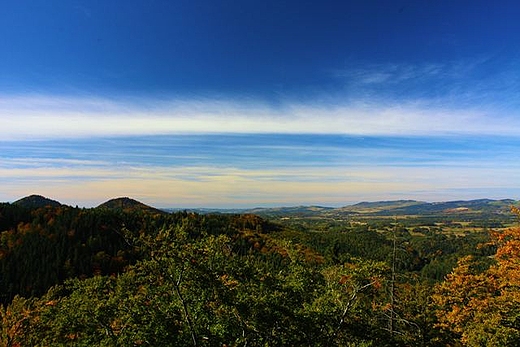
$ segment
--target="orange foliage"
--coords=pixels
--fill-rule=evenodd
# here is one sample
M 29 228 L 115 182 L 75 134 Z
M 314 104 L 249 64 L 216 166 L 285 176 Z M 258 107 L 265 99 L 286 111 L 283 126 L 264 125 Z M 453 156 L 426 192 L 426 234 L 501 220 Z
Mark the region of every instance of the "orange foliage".
M 498 232 L 492 232 L 492 243 L 497 249 L 494 259 L 495 263 L 483 271 L 479 271 L 471 257 L 466 257 L 460 260 L 457 266 L 437 288 L 433 299 L 438 308 L 437 313 L 440 327 L 450 330 L 460 335 L 463 343 L 469 346 L 489 346 L 507 344 L 520 342 L 520 330 L 515 322 L 520 311 L 520 227 L 514 227 Z M 520 217 L 520 210 L 516 207 L 511 210 Z

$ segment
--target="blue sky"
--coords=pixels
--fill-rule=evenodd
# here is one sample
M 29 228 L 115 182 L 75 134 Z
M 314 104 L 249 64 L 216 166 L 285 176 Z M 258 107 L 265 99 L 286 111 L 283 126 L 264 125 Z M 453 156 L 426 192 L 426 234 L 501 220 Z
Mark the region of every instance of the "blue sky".
M 520 138 L 520 5 L 513 1 L 221 1 L 22 1 L 3 1 L 0 14 L 0 201 L 12 201 L 31 193 L 42 194 L 73 205 L 94 206 L 114 196 L 130 196 L 158 207 L 237 207 L 312 204 L 339 206 L 366 200 L 415 199 L 432 201 L 479 198 L 520 198 L 518 179 Z

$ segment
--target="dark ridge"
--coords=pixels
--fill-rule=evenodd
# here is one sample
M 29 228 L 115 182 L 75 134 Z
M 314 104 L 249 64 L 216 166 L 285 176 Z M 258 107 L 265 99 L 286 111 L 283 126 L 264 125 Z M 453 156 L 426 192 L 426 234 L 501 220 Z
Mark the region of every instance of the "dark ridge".
M 13 203 L 13 204 L 26 208 L 32 209 L 50 206 L 51 207 L 58 207 L 63 206 L 60 202 L 44 197 L 40 195 L 32 195 L 25 197 L 18 200 Z
M 162 214 L 167 213 L 155 208 L 133 199 L 128 197 L 121 197 L 119 198 L 111 199 L 99 205 L 97 208 L 115 210 L 119 210 L 127 212 L 142 211 L 153 213 L 158 213 Z

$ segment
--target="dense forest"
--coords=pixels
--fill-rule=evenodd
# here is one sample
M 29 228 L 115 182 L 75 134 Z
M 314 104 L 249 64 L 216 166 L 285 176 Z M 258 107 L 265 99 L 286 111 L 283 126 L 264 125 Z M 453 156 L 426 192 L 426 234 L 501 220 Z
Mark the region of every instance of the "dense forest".
M 60 205 L 0 204 L 0 345 L 6 346 L 520 346 L 520 227 L 465 229 L 463 224 L 454 233 L 431 226 L 408 225 L 398 219 L 375 223 L 315 221 L 301 224 L 275 222 L 252 214 L 200 214 L 184 211 L 169 213 L 121 203 L 87 209 Z M 520 217 L 518 209 L 512 207 L 512 212 Z

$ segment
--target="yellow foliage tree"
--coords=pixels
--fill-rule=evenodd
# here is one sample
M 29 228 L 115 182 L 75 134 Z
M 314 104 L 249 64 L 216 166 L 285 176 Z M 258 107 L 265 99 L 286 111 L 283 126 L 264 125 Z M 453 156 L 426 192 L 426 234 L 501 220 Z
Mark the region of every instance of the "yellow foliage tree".
M 485 270 L 480 269 L 477 263 L 470 257 L 461 258 L 457 266 L 436 289 L 433 299 L 437 307 L 437 313 L 440 327 L 453 333 L 460 338 L 460 342 L 465 346 L 515 346 L 520 345 L 520 227 L 514 227 L 501 231 L 492 233 L 492 246 L 496 247 L 496 253 L 494 257 L 494 263 Z M 519 208 L 512 208 L 513 213 L 520 217 L 520 212 Z

